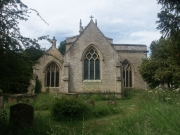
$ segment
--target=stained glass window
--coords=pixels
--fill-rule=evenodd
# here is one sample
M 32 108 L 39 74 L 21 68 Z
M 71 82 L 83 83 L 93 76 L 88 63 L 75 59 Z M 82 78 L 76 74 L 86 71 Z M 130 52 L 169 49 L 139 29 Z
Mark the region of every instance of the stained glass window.
M 132 69 L 128 61 L 126 60 L 125 59 L 122 63 L 123 71 L 124 85 L 125 89 L 127 87 L 132 87 Z
M 100 63 L 99 56 L 96 50 L 92 47 L 87 52 L 84 59 L 84 79 L 87 80 L 99 80 L 100 78 Z
M 46 70 L 46 82 L 45 85 L 46 83 L 46 87 L 59 87 L 59 69 L 57 65 L 53 62 L 50 64 L 49 64 Z

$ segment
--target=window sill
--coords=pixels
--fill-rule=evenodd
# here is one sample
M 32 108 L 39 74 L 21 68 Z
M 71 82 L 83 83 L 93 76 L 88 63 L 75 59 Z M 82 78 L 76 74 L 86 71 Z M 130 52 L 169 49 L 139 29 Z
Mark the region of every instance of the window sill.
M 86 82 L 91 83 L 91 82 L 94 83 L 92 82 L 99 83 L 97 82 L 101 83 L 101 80 L 85 80 L 82 82 L 88 83 Z
M 58 87 L 45 87 L 48 88 L 60 88 Z

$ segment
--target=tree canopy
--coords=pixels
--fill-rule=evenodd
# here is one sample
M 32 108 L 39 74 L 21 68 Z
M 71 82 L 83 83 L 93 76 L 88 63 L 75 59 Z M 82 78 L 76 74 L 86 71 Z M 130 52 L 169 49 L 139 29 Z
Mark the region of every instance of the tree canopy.
M 170 38 L 169 49 L 170 52 L 171 50 L 171 53 L 174 59 L 176 59 L 177 64 L 179 64 L 180 66 L 180 1 L 178 0 L 157 0 L 159 5 L 160 3 L 162 6 L 161 12 L 157 14 L 159 15 L 158 16 L 159 20 L 157 21 L 158 25 L 157 30 L 158 28 L 163 35 L 163 37 L 168 38 Z
M 61 44 L 58 46 L 58 50 L 60 51 L 62 55 L 64 55 L 66 51 L 66 40 L 63 41 L 59 43 Z
M 169 51 L 170 39 L 161 38 L 161 39 L 152 42 L 150 46 L 151 52 L 150 57 L 146 59 L 143 59 L 141 64 L 139 67 L 139 71 L 142 76 L 144 80 L 148 82 L 151 88 L 153 88 L 161 84 L 162 85 L 167 84 L 168 86 L 169 87 L 180 83 L 179 81 L 180 77 L 180 68 L 177 64 L 175 60 L 172 56 L 171 51 Z
M 162 9 L 160 10 L 162 10 L 158 15 L 159 20 L 157 21 L 158 25 L 158 27 L 157 27 L 165 37 L 168 36 L 170 36 L 178 32 L 179 34 L 180 26 L 180 1 L 178 0 L 156 0 L 159 2 L 157 3 L 162 5 Z
M 43 51 L 40 47 L 38 43 L 38 40 L 40 40 L 44 38 L 46 38 L 46 36 L 39 37 L 38 39 L 31 39 L 23 36 L 20 32 L 20 28 L 18 26 L 20 20 L 25 21 L 28 19 L 31 10 L 32 11 L 36 12 L 39 17 L 44 21 L 36 10 L 32 9 L 29 9 L 28 6 L 23 3 L 19 0 L 1 0 L 0 3 L 0 62 L 0 90 L 1 88 L 4 92 L 15 93 L 26 92 L 29 85 L 30 79 L 32 76 L 32 67 L 34 63 L 34 61 L 38 56 L 32 56 L 29 54 L 35 54 L 31 52 L 39 51 L 41 51 L 37 54 L 40 55 L 40 52 Z
M 158 15 L 159 20 L 157 21 L 158 25 L 157 29 L 159 29 L 162 34 L 162 38 L 161 38 L 157 41 L 153 41 L 150 46 L 151 52 L 151 54 L 149 58 L 145 59 L 143 59 L 141 64 L 139 67 L 140 74 L 142 75 L 143 79 L 149 83 L 150 87 L 155 87 L 161 84 L 163 85 L 167 83 L 168 87 L 178 85 L 176 86 L 180 85 L 180 33 L 180 1 L 178 0 L 157 0 L 159 4 L 163 5 L 162 6 L 161 11 Z

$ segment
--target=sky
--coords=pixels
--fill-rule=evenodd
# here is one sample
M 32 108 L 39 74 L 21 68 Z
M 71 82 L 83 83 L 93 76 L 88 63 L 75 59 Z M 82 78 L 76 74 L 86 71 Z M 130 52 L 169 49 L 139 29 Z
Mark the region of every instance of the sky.
M 98 27 L 106 37 L 112 38 L 114 44 L 140 44 L 147 45 L 148 49 L 150 45 L 153 40 L 158 40 L 161 36 L 160 32 L 156 29 L 157 25 L 156 22 L 158 19 L 156 14 L 160 12 L 161 6 L 157 4 L 157 0 L 20 0 L 30 8 L 34 9 L 38 11 L 42 17 L 48 24 L 44 23 L 37 15 L 36 13 L 32 11 L 28 20 L 28 21 L 19 22 L 21 23 L 19 25 L 22 35 L 32 38 L 36 38 L 45 35 L 49 35 L 50 40 L 55 36 L 57 42 L 57 46 L 59 46 L 60 42 L 64 40 L 68 37 L 74 36 L 79 34 L 79 23 L 81 18 L 82 26 L 87 26 L 90 21 L 91 14 L 94 17 L 93 20 L 97 19 L 97 25 Z M 51 45 L 48 41 L 41 41 L 40 43 L 41 47 L 48 49 Z

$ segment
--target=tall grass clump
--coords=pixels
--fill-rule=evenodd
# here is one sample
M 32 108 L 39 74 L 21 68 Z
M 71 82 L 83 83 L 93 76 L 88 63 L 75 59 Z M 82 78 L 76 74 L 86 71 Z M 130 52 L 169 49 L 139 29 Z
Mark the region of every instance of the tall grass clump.
M 81 100 L 89 100 L 90 99 L 96 101 L 101 101 L 110 100 L 115 99 L 113 100 L 118 99 L 115 95 L 115 93 L 105 92 L 106 93 L 102 93 L 98 92 L 100 93 L 96 92 L 98 93 L 92 93 L 90 92 L 83 95 L 80 95 L 78 98 Z
M 118 106 L 99 106 L 97 107 L 91 108 L 92 110 L 93 116 L 96 118 L 98 118 L 110 115 L 119 114 L 121 113 L 122 115 L 123 111 L 122 109 L 117 107 Z
M 39 93 L 41 94 L 38 94 L 36 99 L 33 104 L 33 105 L 36 111 L 37 110 L 49 110 L 51 107 L 52 102 L 54 98 L 54 96 L 50 94 L 43 93 Z
M 180 120 L 179 122 L 180 116 L 180 108 L 179 104 L 180 100 L 179 96 L 179 92 L 178 92 L 174 90 L 168 90 L 156 89 L 154 90 L 148 91 L 141 95 L 143 96 L 139 98 L 139 100 L 138 111 L 134 112 L 134 113 L 123 118 L 119 120 L 113 121 L 106 132 L 106 134 L 114 134 L 127 135 L 131 134 L 136 135 L 145 135 L 143 134 L 150 135 L 169 134 L 178 135 L 180 132 Z
M 90 107 L 89 107 L 84 103 L 74 98 L 70 98 L 63 97 L 59 98 L 56 98 L 53 103 L 52 106 L 51 112 L 53 119 L 57 121 L 68 120 L 83 120 L 83 118 L 87 118 L 91 116 L 91 111 Z

